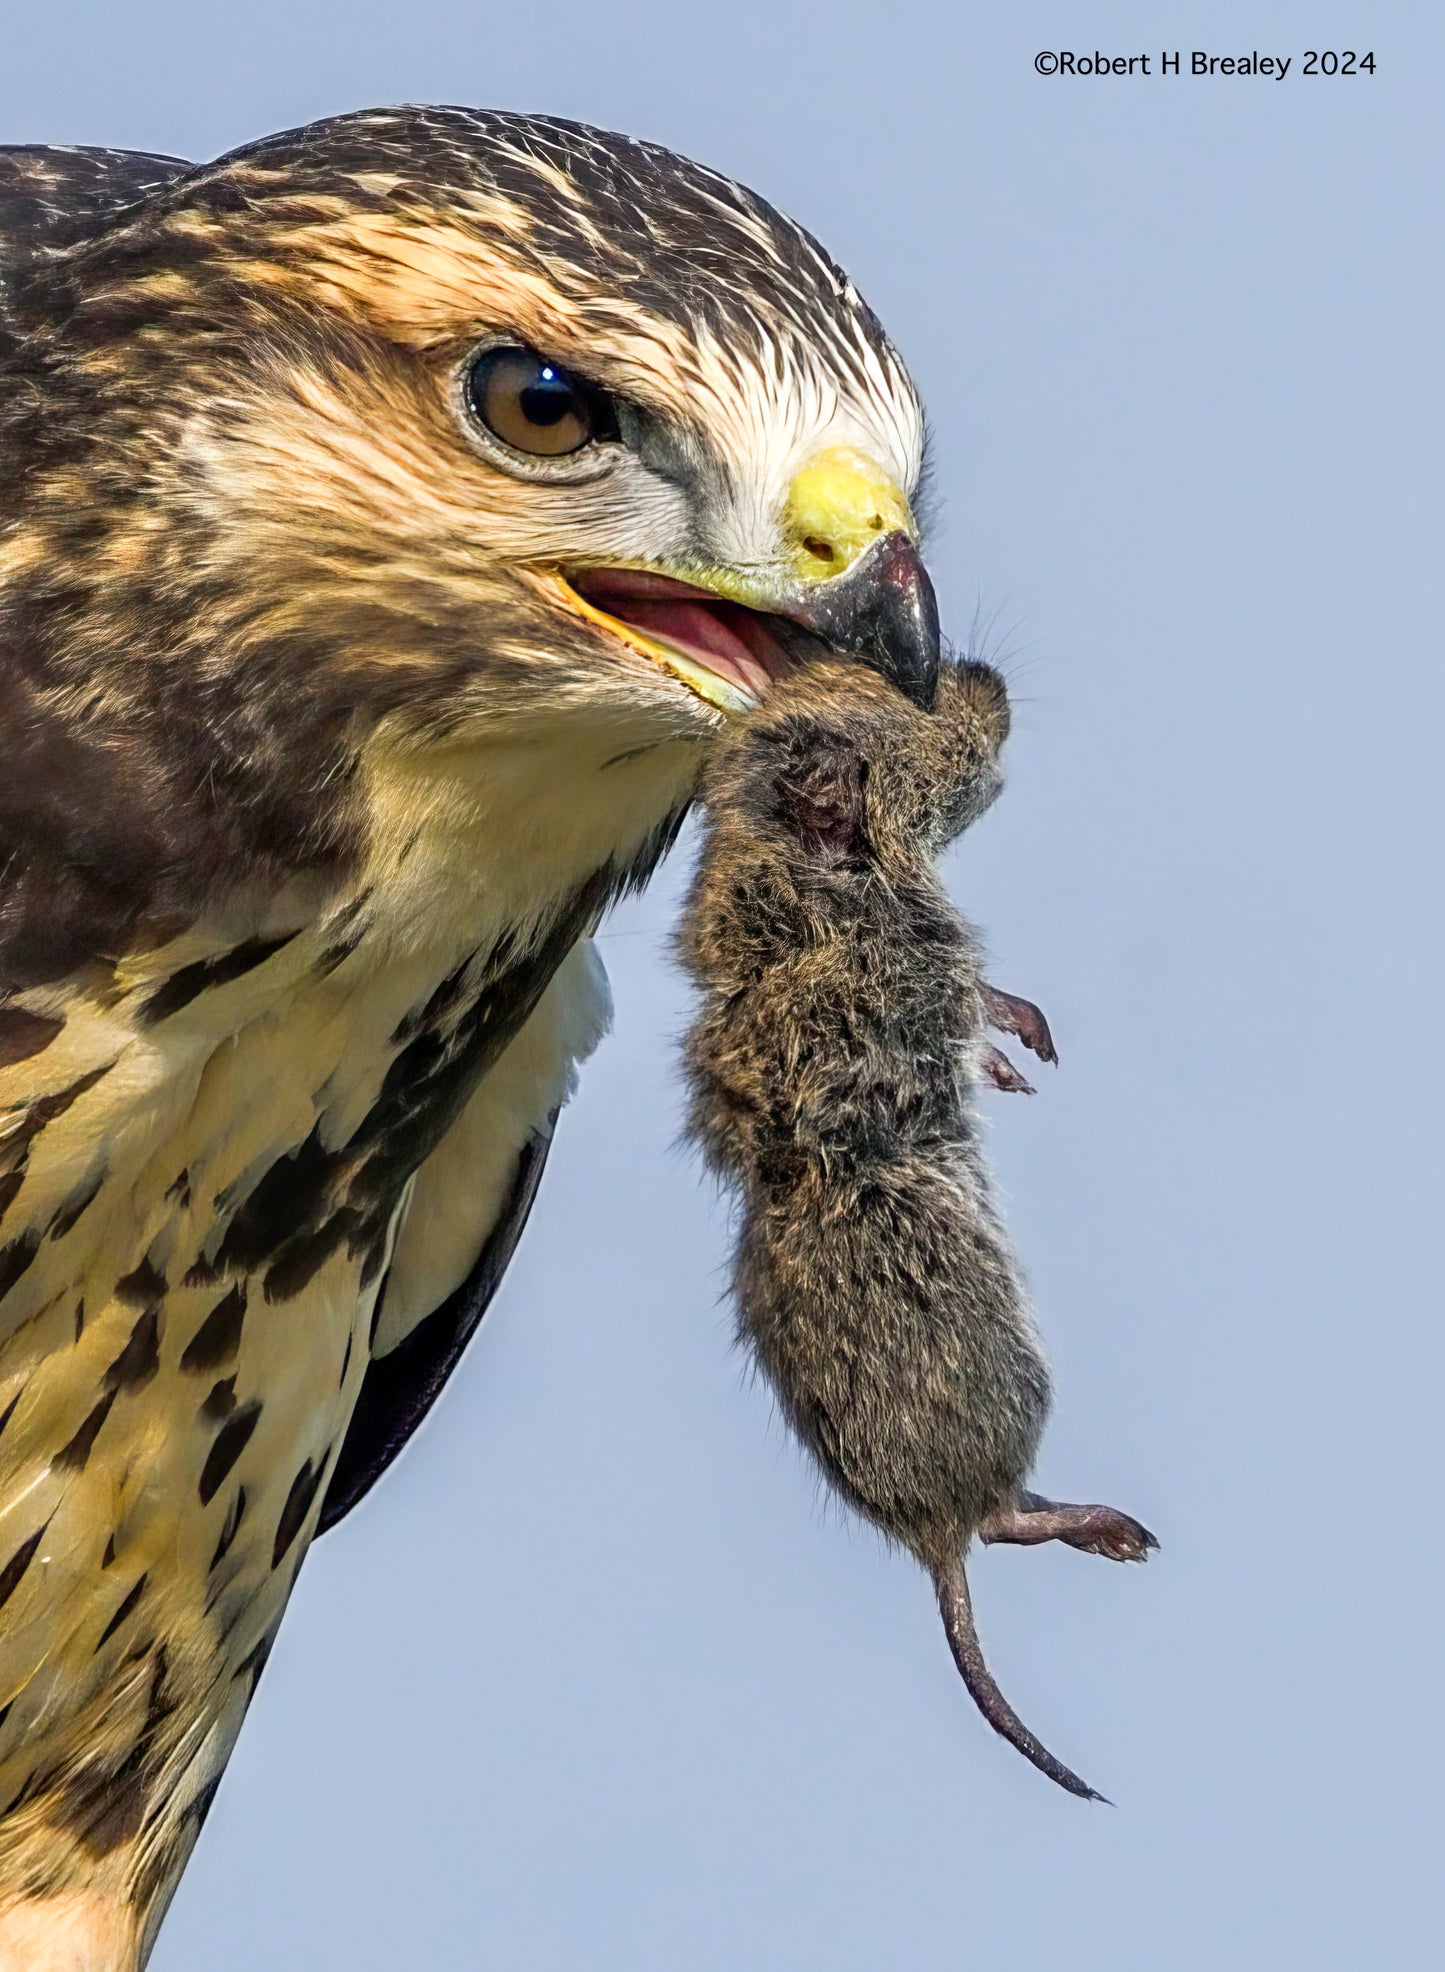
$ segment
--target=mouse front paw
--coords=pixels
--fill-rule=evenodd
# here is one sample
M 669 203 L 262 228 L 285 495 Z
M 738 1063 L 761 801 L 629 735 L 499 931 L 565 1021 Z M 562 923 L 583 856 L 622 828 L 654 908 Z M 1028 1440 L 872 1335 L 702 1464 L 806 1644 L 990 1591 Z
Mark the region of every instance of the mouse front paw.
M 1040 1059 L 1048 1063 L 1057 1064 L 1058 1057 L 1047 1020 L 1039 1007 L 1031 1001 L 1009 994 L 986 984 L 982 990 L 984 1010 L 990 1025 L 1003 1032 L 1011 1033 Z
M 988 1043 L 983 1050 L 980 1061 L 981 1070 L 986 1080 L 999 1090 L 1006 1092 L 1033 1094 L 1037 1092 L 1034 1088 L 1000 1049 Z

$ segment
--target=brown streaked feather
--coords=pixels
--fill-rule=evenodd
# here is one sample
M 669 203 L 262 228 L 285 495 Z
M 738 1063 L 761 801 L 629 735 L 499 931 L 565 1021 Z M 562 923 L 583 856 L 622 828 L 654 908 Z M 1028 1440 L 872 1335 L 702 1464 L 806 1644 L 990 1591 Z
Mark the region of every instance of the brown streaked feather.
M 0 269 L 21 262 L 43 248 L 69 245 L 118 209 L 145 198 L 193 168 L 187 161 L 169 155 L 120 151 L 82 146 L 4 146 L 0 146 Z

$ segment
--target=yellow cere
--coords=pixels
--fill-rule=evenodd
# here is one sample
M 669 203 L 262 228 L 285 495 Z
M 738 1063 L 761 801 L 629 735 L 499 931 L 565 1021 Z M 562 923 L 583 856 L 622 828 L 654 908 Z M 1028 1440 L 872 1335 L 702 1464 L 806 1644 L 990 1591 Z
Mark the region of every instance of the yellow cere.
M 822 451 L 798 472 L 790 487 L 786 507 L 786 526 L 796 572 L 807 581 L 822 581 L 845 572 L 879 536 L 899 531 L 915 538 L 914 522 L 906 497 L 870 457 L 855 448 L 839 446 Z

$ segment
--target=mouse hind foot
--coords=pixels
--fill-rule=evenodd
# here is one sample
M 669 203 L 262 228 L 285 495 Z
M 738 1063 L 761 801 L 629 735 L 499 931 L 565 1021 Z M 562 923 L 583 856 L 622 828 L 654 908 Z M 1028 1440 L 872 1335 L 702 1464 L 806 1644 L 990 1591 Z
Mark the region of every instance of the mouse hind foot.
M 1020 1491 L 1014 1502 L 993 1512 L 980 1527 L 980 1538 L 987 1544 L 1033 1545 L 1058 1540 L 1083 1552 L 1119 1561 L 1142 1561 L 1160 1545 L 1154 1535 L 1137 1520 L 1112 1507 L 1055 1502 L 1032 1492 Z

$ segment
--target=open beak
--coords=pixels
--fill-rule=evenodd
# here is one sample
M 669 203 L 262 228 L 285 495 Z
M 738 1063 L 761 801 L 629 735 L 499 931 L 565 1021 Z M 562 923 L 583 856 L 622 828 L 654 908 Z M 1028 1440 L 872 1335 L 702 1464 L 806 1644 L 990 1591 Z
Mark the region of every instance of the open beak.
M 595 566 L 568 570 L 555 578 L 561 602 L 666 669 L 706 700 L 727 711 L 745 711 L 761 701 L 773 681 L 809 648 L 810 640 L 873 667 L 925 710 L 934 704 L 940 657 L 939 619 L 933 588 L 916 548 L 912 518 L 903 496 L 863 454 L 836 447 L 805 466 L 790 488 L 785 515 L 787 561 L 771 579 L 729 568 Z

